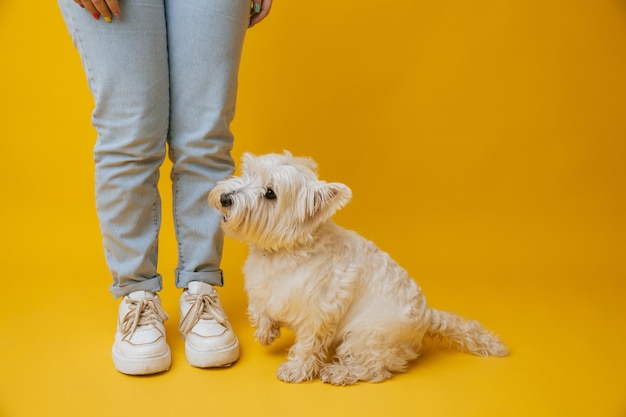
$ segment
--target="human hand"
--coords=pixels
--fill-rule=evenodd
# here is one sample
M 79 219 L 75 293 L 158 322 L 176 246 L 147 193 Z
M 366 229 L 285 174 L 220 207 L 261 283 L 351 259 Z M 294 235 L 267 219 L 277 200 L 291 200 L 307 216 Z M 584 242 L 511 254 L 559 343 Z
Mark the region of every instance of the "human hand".
M 106 22 L 111 23 L 113 15 L 118 19 L 121 15 L 121 11 L 117 0 L 72 0 L 81 7 L 89 11 L 96 20 L 97 20 L 102 16 Z
M 250 28 L 261 21 L 269 14 L 272 4 L 272 0 L 252 0 L 252 6 L 251 10 L 249 28 Z

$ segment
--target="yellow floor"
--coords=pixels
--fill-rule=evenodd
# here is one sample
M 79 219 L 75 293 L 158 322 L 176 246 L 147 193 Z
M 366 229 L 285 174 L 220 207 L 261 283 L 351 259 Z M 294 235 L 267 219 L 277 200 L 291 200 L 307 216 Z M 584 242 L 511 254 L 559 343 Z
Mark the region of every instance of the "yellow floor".
M 419 282 L 432 305 L 477 319 L 500 334 L 512 351 L 507 359 L 483 359 L 430 346 L 408 372 L 383 383 L 339 388 L 313 382 L 294 386 L 280 382 L 273 375 L 292 339 L 287 335 L 269 349 L 255 343 L 246 316 L 241 267 L 247 248 L 228 239 L 223 262 L 227 283 L 220 293 L 241 342 L 241 360 L 229 370 L 199 370 L 186 365 L 183 342 L 177 335 L 177 295 L 171 280 L 176 258 L 170 218 L 166 163 L 163 176 L 164 216 L 160 268 L 167 284 L 162 296 L 170 318 L 166 325 L 174 359 L 170 372 L 152 377 L 128 377 L 114 371 L 110 357 L 117 305 L 108 292 L 109 281 L 93 206 L 91 100 L 79 62 L 54 2 L 0 1 L 0 36 L 3 46 L 0 73 L 1 112 L 0 215 L 2 287 L 0 293 L 0 416 L 203 416 L 207 415 L 312 416 L 626 416 L 626 115 L 626 11 L 622 1 L 542 0 L 347 2 L 307 2 L 276 0 L 271 17 L 249 33 L 242 63 L 235 154 L 287 150 L 316 158 L 323 179 L 344 182 L 354 190 L 354 199 L 337 217 L 338 222 L 367 236 L 404 265 Z

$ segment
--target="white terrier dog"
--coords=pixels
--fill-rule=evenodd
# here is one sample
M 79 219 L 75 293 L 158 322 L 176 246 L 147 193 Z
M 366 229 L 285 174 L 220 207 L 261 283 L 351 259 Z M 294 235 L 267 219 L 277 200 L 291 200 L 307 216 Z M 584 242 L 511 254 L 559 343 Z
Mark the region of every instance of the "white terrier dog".
M 262 345 L 269 345 L 280 335 L 281 326 L 294 331 L 296 339 L 288 354 L 288 360 L 279 367 L 277 377 L 283 381 L 297 383 L 319 376 L 323 382 L 340 385 L 350 384 L 360 381 L 382 381 L 407 368 L 409 362 L 418 357 L 425 336 L 444 338 L 460 350 L 483 356 L 506 356 L 507 348 L 478 322 L 466 320 L 456 314 L 436 310 L 427 306 L 425 298 L 418 286 L 399 265 L 372 243 L 355 233 L 338 227 L 330 217 L 351 199 L 351 190 L 345 185 L 317 180 L 315 161 L 304 158 L 297 158 L 287 152 L 258 157 L 248 154 L 243 155 L 242 175 L 219 182 L 209 195 L 209 204 L 222 213 L 222 228 L 229 237 L 247 242 L 251 248 L 244 268 L 246 289 L 249 299 L 249 317 L 256 329 L 255 336 Z

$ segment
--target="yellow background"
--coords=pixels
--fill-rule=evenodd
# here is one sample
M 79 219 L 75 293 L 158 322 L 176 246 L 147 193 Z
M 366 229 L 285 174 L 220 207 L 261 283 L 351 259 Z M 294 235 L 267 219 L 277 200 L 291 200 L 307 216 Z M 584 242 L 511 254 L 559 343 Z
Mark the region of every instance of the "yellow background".
M 241 267 L 247 248 L 228 239 L 224 262 L 227 283 L 220 294 L 242 344 L 242 359 L 229 370 L 201 370 L 188 367 L 177 331 L 179 292 L 172 283 L 176 259 L 171 222 L 166 212 L 162 234 L 160 269 L 165 278 L 164 303 L 171 319 L 166 323 L 174 361 L 169 373 L 150 377 L 127 377 L 114 371 L 110 357 L 118 302 L 112 299 L 94 210 L 92 150 L 95 134 L 90 125 L 91 100 L 80 63 L 54 1 L 0 0 L 1 188 L 0 417 L 59 415 L 70 416 L 319 415 L 418 416 L 626 416 L 626 237 L 626 5 L 622 0 L 348 1 L 316 1 L 276 0 L 271 17 L 248 33 L 241 70 L 235 154 L 287 150 L 317 159 L 323 180 L 344 182 L 353 189 L 354 199 L 335 219 L 373 240 L 408 269 L 422 287 L 432 305 L 476 318 L 500 334 L 512 350 L 506 359 L 484 359 L 432 347 L 408 372 L 383 383 L 337 388 L 315 382 L 293 386 L 275 380 L 274 373 L 292 339 L 287 335 L 270 349 L 255 343 L 246 316 Z M 169 209 L 167 174 L 163 175 L 164 208 Z

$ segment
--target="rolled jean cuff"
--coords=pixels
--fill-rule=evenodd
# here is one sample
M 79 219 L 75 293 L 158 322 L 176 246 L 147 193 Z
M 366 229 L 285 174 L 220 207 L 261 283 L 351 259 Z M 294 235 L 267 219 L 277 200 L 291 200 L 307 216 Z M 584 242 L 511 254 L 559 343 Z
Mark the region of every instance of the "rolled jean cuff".
M 176 270 L 176 288 L 187 288 L 190 282 L 197 281 L 220 287 L 224 285 L 223 274 L 221 270 L 214 271 L 210 271 L 190 272 Z
M 110 291 L 115 298 L 119 298 L 127 295 L 135 291 L 149 291 L 155 293 L 161 291 L 162 287 L 162 279 L 161 275 L 157 275 L 156 277 L 152 278 L 145 279 L 141 281 L 135 281 L 125 285 L 121 286 L 114 284 L 110 287 Z

